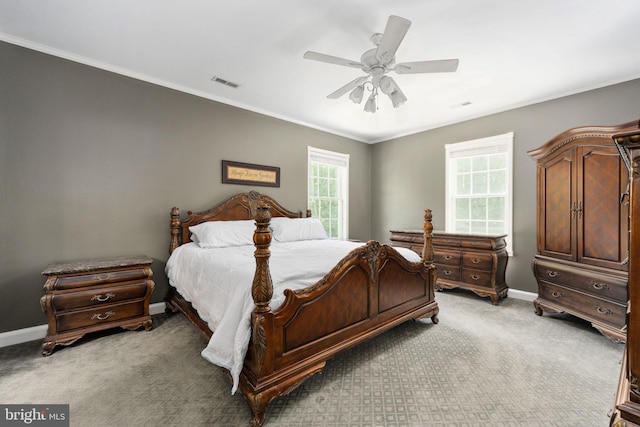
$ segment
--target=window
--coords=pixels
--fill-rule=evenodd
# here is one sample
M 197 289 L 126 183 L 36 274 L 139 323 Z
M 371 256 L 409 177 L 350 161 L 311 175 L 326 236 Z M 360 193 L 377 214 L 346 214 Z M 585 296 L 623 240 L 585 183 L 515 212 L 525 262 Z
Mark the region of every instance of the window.
M 313 216 L 320 219 L 329 237 L 337 239 L 348 239 L 348 195 L 349 155 L 315 148 L 308 146 L 308 207 L 311 211 Z
M 446 155 L 446 231 L 454 233 L 483 234 L 508 234 L 508 252 L 512 256 L 512 170 L 513 132 L 492 137 L 445 145 Z

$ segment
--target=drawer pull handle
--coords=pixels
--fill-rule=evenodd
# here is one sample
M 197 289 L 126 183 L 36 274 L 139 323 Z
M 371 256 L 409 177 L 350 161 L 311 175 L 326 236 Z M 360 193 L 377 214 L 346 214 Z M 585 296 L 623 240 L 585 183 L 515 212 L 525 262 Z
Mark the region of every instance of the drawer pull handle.
M 470 275 L 471 279 L 476 280 L 476 281 L 480 279 L 481 277 L 477 275 L 471 275 L 471 277 Z
M 95 295 L 90 299 L 93 301 L 103 302 L 109 300 L 110 298 L 114 298 L 117 296 L 113 293 L 108 293 L 103 296 L 102 294 Z
M 591 283 L 594 289 L 600 290 L 605 289 L 609 289 L 607 285 L 603 283 L 600 283 L 593 281 Z
M 452 272 L 451 270 L 444 270 L 443 273 L 444 275 L 449 276 L 453 273 Z
M 558 298 L 562 296 L 562 294 L 561 293 L 556 291 L 552 291 L 551 294 L 553 297 Z
M 548 271 L 547 274 L 549 277 L 553 278 L 558 276 L 559 274 L 558 272 L 552 271 Z
M 606 309 L 604 309 L 597 305 L 594 306 L 594 307 L 598 313 L 609 315 L 611 315 L 614 313 L 610 310 L 605 308 Z
M 471 262 L 475 264 L 477 264 L 481 262 L 481 260 L 476 258 L 472 258 L 474 259 L 471 259 Z
M 444 258 L 448 260 L 452 259 L 454 257 L 450 255 L 445 255 Z
M 96 319 L 101 320 L 105 320 L 114 315 L 115 315 L 115 312 L 111 311 L 109 311 L 104 314 L 105 315 L 97 314 L 92 315 L 91 319 L 94 320 Z

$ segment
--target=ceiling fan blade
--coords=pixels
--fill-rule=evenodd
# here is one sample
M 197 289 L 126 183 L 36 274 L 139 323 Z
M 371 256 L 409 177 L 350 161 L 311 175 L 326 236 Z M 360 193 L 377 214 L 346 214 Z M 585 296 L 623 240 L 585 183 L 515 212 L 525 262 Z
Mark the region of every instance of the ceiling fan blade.
M 324 54 L 311 51 L 307 51 L 303 56 L 303 58 L 317 61 L 339 65 L 356 68 L 361 68 L 362 66 L 361 62 L 346 59 L 329 55 Z
M 368 74 L 367 76 L 361 77 L 353 80 L 327 96 L 327 98 L 332 99 L 336 99 L 342 96 L 350 91 L 359 85 L 365 82 L 369 78 Z
M 431 73 L 446 72 L 453 72 L 457 70 L 459 59 L 448 59 L 446 60 L 434 60 L 430 61 L 408 62 L 396 64 L 394 68 L 394 71 L 399 74 Z
M 399 46 L 407 32 L 411 24 L 411 21 L 397 16 L 391 15 L 388 20 L 383 35 L 376 52 L 376 58 L 380 61 L 385 64 L 391 60 L 392 60 Z

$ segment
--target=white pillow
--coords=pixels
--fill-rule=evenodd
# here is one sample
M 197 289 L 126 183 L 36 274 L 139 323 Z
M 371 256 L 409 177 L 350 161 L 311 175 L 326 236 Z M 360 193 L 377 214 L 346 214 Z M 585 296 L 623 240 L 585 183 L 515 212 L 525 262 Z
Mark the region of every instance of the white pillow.
M 327 239 L 327 234 L 320 220 L 316 218 L 272 218 L 270 226 L 272 230 L 273 238 L 279 242 L 289 242 L 306 240 Z
M 191 240 L 198 244 L 201 248 L 216 248 L 247 245 L 253 245 L 253 235 L 256 228 L 254 220 L 242 220 L 238 221 L 215 221 L 205 222 L 189 228 L 191 234 Z

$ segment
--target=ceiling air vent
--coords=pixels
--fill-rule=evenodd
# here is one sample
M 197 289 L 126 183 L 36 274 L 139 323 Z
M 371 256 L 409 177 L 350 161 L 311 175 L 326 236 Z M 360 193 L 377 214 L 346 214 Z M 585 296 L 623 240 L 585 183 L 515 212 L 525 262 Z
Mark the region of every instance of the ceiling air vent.
M 454 109 L 466 107 L 472 104 L 472 102 L 468 101 L 464 101 L 464 102 L 457 104 L 451 105 L 453 106 L 449 107 Z
M 238 88 L 239 86 L 239 84 L 231 82 L 227 80 L 214 76 L 211 80 L 215 82 L 220 83 L 233 88 Z

